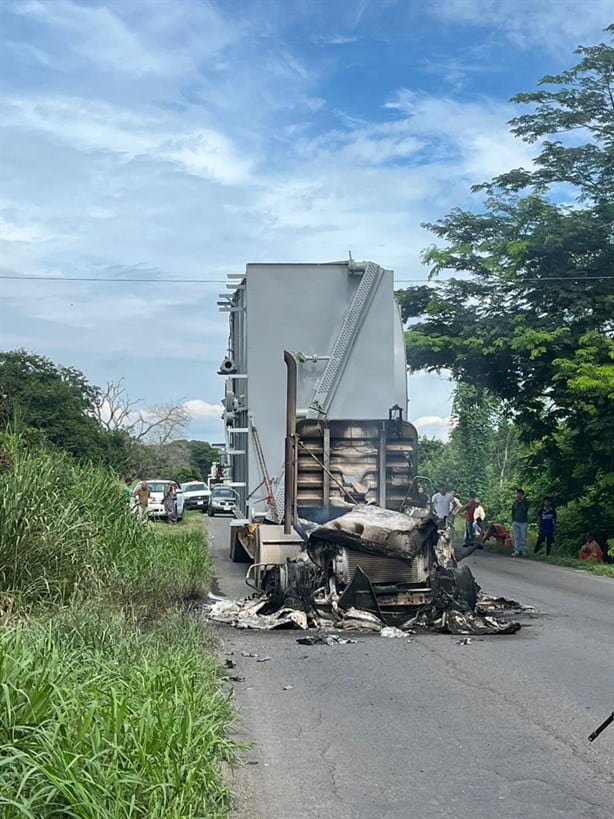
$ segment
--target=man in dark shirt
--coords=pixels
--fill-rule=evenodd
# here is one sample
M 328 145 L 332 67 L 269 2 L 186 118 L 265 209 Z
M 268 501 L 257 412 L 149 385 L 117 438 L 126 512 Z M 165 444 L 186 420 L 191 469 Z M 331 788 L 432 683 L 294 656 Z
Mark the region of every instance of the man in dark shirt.
M 518 489 L 516 495 L 516 499 L 513 504 L 511 511 L 512 527 L 514 546 L 513 556 L 527 555 L 527 542 L 528 520 L 529 503 L 525 496 L 524 489 Z
M 550 554 L 554 542 L 557 514 L 554 508 L 550 497 L 544 497 L 543 504 L 537 514 L 538 532 L 538 536 L 533 553 L 537 553 L 540 549 L 544 541 L 546 545 L 546 555 Z

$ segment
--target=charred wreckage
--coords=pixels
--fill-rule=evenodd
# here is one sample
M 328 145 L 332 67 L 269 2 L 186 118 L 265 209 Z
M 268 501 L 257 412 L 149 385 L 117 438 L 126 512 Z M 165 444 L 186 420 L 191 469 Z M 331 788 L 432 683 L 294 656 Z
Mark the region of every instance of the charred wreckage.
M 503 611 L 523 608 L 513 601 L 483 595 L 468 565 L 459 566 L 459 562 L 473 551 L 471 547 L 455 554 L 451 530 L 439 522 L 428 507 L 409 506 L 401 513 L 368 504 L 358 504 L 339 516 L 320 524 L 298 518 L 292 536 L 285 539 L 279 531 L 275 542 L 262 543 L 261 536 L 268 527 L 244 523 L 234 527 L 235 550 L 242 548 L 245 556 L 255 558 L 245 578 L 256 594 L 241 601 L 218 600 L 209 607 L 209 618 L 241 628 L 269 629 L 280 628 L 358 629 L 385 632 L 383 636 L 390 636 L 389 626 L 401 633 L 424 629 L 459 635 L 478 634 L 512 634 L 520 629 L 520 623 L 495 616 Z M 279 562 L 279 549 L 287 550 L 295 548 L 295 555 Z

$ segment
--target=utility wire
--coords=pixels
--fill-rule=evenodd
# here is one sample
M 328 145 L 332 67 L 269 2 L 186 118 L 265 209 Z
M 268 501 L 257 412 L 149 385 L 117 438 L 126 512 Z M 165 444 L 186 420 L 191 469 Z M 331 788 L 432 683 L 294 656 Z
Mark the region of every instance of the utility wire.
M 226 279 L 192 279 L 170 278 L 126 278 L 120 279 L 116 278 L 72 277 L 24 275 L 6 275 L 0 274 L 0 280 L 11 280 L 65 282 L 113 283 L 117 284 L 134 283 L 157 283 L 164 284 L 169 283 L 212 284 L 227 284 L 233 282 Z M 530 284 L 534 286 L 542 282 L 563 281 L 585 281 L 596 280 L 601 281 L 614 279 L 614 275 L 590 276 L 575 276 L 552 276 L 531 280 L 519 279 L 518 284 Z M 404 284 L 408 283 L 427 284 L 448 283 L 450 279 L 403 279 L 394 279 L 394 284 Z M 470 279 L 461 279 L 458 281 L 473 281 Z M 513 284 L 513 281 L 508 281 L 507 284 Z M 236 280 L 237 286 L 241 280 Z

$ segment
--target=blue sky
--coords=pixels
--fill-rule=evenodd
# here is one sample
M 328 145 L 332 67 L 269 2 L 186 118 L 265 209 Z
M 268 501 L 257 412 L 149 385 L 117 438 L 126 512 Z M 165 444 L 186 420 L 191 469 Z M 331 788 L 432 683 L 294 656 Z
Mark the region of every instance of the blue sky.
M 575 46 L 600 41 L 613 14 L 610 0 L 381 0 L 0 0 L 0 208 L 0 276 L 42 276 L 42 280 L 0 278 L 0 348 L 24 347 L 83 370 L 93 384 L 123 378 L 129 395 L 149 405 L 182 400 L 194 414 L 189 436 L 220 441 L 222 380 L 215 373 L 225 352 L 228 325 L 215 306 L 226 275 L 256 261 L 331 261 L 352 254 L 394 269 L 399 284 L 428 276 L 419 254 L 433 239 L 420 223 L 439 218 L 455 206 L 480 207 L 468 194 L 470 186 L 511 168 L 529 165 L 537 149 L 510 138 L 506 123 L 518 110 L 507 102 L 513 93 L 534 89 L 538 78 L 573 65 Z M 410 418 L 428 435 L 446 435 L 450 387 L 445 377 L 419 374 L 410 378 Z M 192 285 L 165 279 L 212 279 Z M 76 282 L 76 277 L 113 281 Z

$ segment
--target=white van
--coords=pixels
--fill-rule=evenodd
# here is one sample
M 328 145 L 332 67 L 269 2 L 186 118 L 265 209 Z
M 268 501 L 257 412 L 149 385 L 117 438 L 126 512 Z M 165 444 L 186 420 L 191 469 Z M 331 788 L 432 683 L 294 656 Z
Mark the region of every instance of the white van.
M 146 481 L 151 493 L 148 503 L 147 513 L 149 517 L 160 519 L 166 519 L 167 515 L 163 505 L 164 491 L 167 484 L 171 483 L 175 486 L 176 492 L 177 516 L 178 521 L 182 520 L 184 508 L 184 499 L 182 490 L 175 482 L 167 479 L 152 479 Z M 133 499 L 135 507 L 137 499 Z

